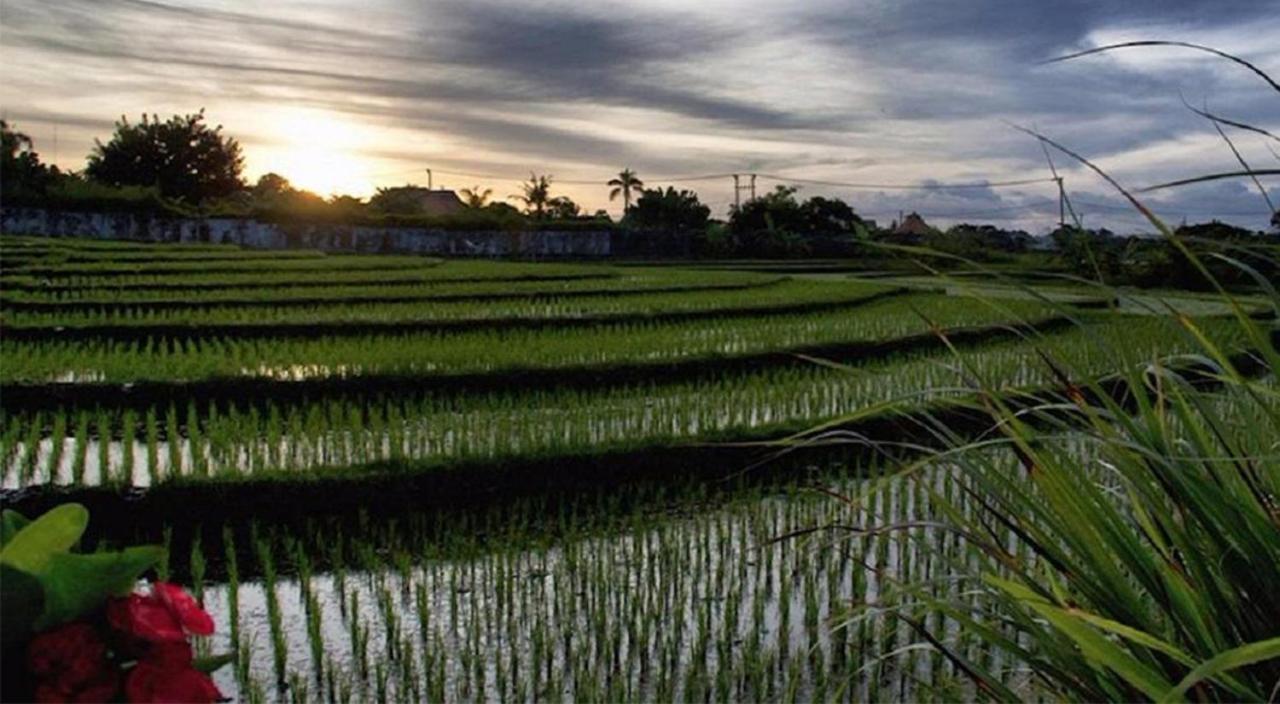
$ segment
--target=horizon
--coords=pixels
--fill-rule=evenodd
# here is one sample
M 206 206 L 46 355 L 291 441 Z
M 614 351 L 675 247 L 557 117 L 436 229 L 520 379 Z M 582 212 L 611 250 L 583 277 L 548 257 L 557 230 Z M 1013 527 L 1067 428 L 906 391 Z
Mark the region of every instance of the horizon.
M 887 224 L 900 211 L 917 211 L 932 223 L 981 222 L 1041 234 L 1057 224 L 1057 193 L 1039 143 L 1010 125 L 1031 126 L 1096 161 L 1126 185 L 1135 187 L 1238 167 L 1210 123 L 1191 112 L 1182 102 L 1280 132 L 1269 89 L 1246 70 L 1182 49 L 1125 50 L 1051 65 L 1044 60 L 1120 40 L 1167 39 L 1216 45 L 1270 70 L 1280 69 L 1280 3 L 1082 3 L 1047 9 L 994 0 L 963 8 L 814 4 L 799 12 L 747 2 L 700 6 L 611 4 L 586 10 L 565 3 L 513 6 L 498 2 L 361 5 L 358 29 L 347 22 L 350 8 L 336 1 L 290 3 L 265 10 L 235 1 L 171 4 L 143 0 L 73 1 L 55 6 L 5 1 L 2 51 L 12 79 L 0 89 L 4 118 L 34 139 L 43 159 L 64 169 L 81 170 L 95 139 L 107 140 L 116 119 L 206 111 L 207 119 L 243 144 L 248 181 L 270 171 L 323 196 L 346 194 L 366 198 L 377 188 L 414 183 L 456 190 L 479 185 L 503 201 L 530 172 L 554 175 L 554 193 L 570 196 L 587 211 L 621 212 L 603 183 L 624 168 L 634 168 L 647 185 L 693 189 L 722 218 L 734 194 L 726 173 L 760 174 L 758 193 L 783 183 L 800 186 L 800 196 L 842 197 L 864 216 Z M 1153 210 L 1172 222 L 1217 220 L 1262 231 L 1271 215 L 1253 183 L 1231 179 L 1151 195 Z M 1054 155 L 1069 194 L 1090 227 L 1125 233 L 1146 230 L 1140 215 L 1101 180 L 1064 156 Z M 1245 133 L 1234 140 L 1251 165 L 1270 160 L 1264 137 Z M 911 188 L 930 185 L 1034 180 L 1040 183 L 965 189 Z M 182 55 L 165 55 L 175 36 L 184 41 Z M 838 183 L 879 184 L 896 188 L 852 188 Z

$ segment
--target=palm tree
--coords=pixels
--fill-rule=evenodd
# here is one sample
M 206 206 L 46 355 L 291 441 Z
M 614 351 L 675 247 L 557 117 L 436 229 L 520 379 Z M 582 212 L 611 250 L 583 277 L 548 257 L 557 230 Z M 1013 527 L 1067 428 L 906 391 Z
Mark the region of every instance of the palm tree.
M 472 186 L 474 187 L 462 189 L 460 192 L 468 207 L 479 209 L 484 207 L 493 193 L 492 189 L 487 188 L 482 190 L 479 186 Z
M 632 190 L 639 190 L 643 188 L 644 184 L 630 168 L 625 168 L 617 177 L 608 181 L 606 185 L 612 187 L 609 197 L 611 201 L 616 199 L 619 194 L 623 195 L 624 203 L 624 215 L 630 208 L 631 196 Z
M 541 219 L 544 215 L 546 207 L 550 199 L 549 193 L 552 179 L 552 175 L 536 175 L 531 172 L 530 179 L 526 182 L 521 184 L 522 193 L 508 197 L 522 201 L 525 205 L 527 213 Z

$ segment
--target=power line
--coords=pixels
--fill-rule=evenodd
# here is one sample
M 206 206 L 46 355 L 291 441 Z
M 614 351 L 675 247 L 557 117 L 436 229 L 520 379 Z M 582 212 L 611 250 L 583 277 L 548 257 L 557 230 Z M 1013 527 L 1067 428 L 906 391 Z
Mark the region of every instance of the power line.
M 794 177 L 765 173 L 742 174 L 738 176 L 746 175 L 773 181 L 854 189 L 893 190 L 921 190 L 925 191 L 1012 187 L 1038 184 L 1053 183 L 1054 179 L 1045 177 L 999 181 L 980 181 L 960 183 L 925 183 L 903 184 L 850 182 Z M 732 178 L 735 174 L 731 172 L 723 173 L 650 177 L 646 180 L 653 183 L 664 183 L 710 181 Z M 459 177 L 516 182 L 524 179 L 489 173 L 433 169 L 436 173 Z M 558 183 L 572 185 L 602 185 L 613 175 L 593 179 L 579 178 L 554 179 Z M 385 176 L 420 173 L 422 169 L 408 169 L 401 171 L 373 174 L 374 178 Z M 538 168 L 530 171 L 537 172 Z
M 770 180 L 788 183 L 810 184 L 853 189 L 886 190 L 941 190 L 1008 187 L 1056 182 L 1051 178 L 1040 178 L 1002 181 L 994 181 L 947 184 L 943 183 L 921 184 L 880 184 L 845 182 L 800 178 L 760 173 L 759 177 Z
M 516 178 L 494 174 L 450 170 L 433 168 L 435 173 L 451 176 L 486 180 L 510 182 L 521 182 L 524 178 Z M 732 177 L 731 173 L 717 174 L 692 175 L 665 177 L 650 177 L 645 180 L 651 183 L 670 183 L 718 180 Z M 553 178 L 554 183 L 570 185 L 605 185 L 608 180 L 615 177 L 615 174 L 597 179 L 585 179 Z M 400 171 L 372 174 L 371 178 L 419 173 L 423 169 L 407 169 Z M 530 169 L 531 173 L 536 173 L 538 169 Z

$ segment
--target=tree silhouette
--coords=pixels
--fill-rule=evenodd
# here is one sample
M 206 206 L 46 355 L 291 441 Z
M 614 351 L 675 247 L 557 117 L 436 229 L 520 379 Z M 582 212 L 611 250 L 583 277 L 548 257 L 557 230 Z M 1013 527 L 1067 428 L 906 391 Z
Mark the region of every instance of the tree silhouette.
M 644 184 L 630 168 L 625 168 L 617 177 L 608 181 L 606 185 L 612 187 L 609 198 L 612 202 L 618 195 L 622 195 L 624 200 L 624 216 L 631 206 L 631 191 L 643 189 Z
M 545 217 L 547 207 L 550 200 L 550 190 L 552 179 L 552 175 L 536 175 L 531 173 L 529 180 L 521 185 L 522 193 L 510 196 L 512 198 L 525 203 L 527 213 L 539 219 Z
M 664 190 L 660 188 L 643 190 L 634 207 L 628 212 L 625 222 L 630 226 L 643 230 L 661 231 L 669 233 L 692 232 L 700 232 L 705 230 L 709 221 L 710 209 L 699 201 L 696 193 L 687 190 L 677 191 L 669 186 Z
M 0 119 L 0 192 L 7 196 L 42 194 L 60 175 L 59 169 L 41 163 L 38 155 L 34 150 L 32 141 L 28 135 L 13 130 L 6 121 Z
M 274 172 L 269 172 L 262 175 L 250 190 L 251 195 L 255 200 L 264 201 L 278 199 L 286 196 L 294 190 L 288 179 Z
M 132 124 L 124 117 L 117 123 L 113 136 L 107 144 L 97 141 L 94 152 L 90 155 L 85 173 L 92 180 L 115 186 L 156 186 L 163 196 L 194 203 L 209 199 L 229 196 L 244 189 L 241 173 L 244 164 L 240 146 L 234 139 L 221 136 L 221 126 L 211 128 L 204 123 L 203 108 L 199 113 L 173 117 L 162 123 L 157 116 L 143 115 L 140 123 Z
M 470 188 L 464 188 L 459 192 L 468 207 L 477 209 L 485 207 L 493 192 L 492 189 L 486 188 L 481 190 L 479 186 L 474 186 Z
M 394 215 L 418 215 L 424 213 L 424 195 L 429 193 L 428 189 L 414 184 L 407 184 L 403 186 L 391 187 L 379 187 L 369 201 L 369 208 L 374 211 L 385 214 Z
M 579 206 L 567 196 L 559 196 L 549 200 L 547 204 L 547 214 L 554 219 L 572 219 L 577 217 L 581 214 L 581 210 Z

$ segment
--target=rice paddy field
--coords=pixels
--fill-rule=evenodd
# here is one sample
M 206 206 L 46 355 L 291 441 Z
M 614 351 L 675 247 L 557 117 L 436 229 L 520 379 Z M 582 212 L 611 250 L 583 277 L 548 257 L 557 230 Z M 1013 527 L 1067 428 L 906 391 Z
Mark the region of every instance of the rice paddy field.
M 0 485 L 4 506 L 30 512 L 72 498 L 91 507 L 95 543 L 165 542 L 171 550 L 162 575 L 191 584 L 219 625 L 200 649 L 237 655 L 216 681 L 226 695 L 245 701 L 892 701 L 1056 697 L 1052 687 L 1027 665 L 1025 623 L 990 621 L 976 638 L 972 617 L 992 602 L 990 584 L 974 576 L 1040 553 L 1024 528 L 993 519 L 1003 497 L 1027 491 L 1028 455 L 993 444 L 995 405 L 1051 428 L 1034 450 L 1043 460 L 1079 468 L 1075 481 L 1121 496 L 1112 458 L 1061 413 L 1062 400 L 1101 394 L 1121 408 L 1146 408 L 1132 376 L 1232 361 L 1265 390 L 1275 387 L 1258 345 L 1275 345 L 1276 330 L 1259 299 L 1244 313 L 1176 301 L 1137 312 L 1105 295 L 982 295 L 959 283 L 793 276 L 775 271 L 359 256 L 2 236 L 0 240 Z M 1247 421 L 1275 414 L 1274 395 L 1207 393 L 1223 441 L 1259 457 L 1264 492 L 1277 490 L 1276 438 Z M 946 522 L 979 524 L 1002 554 L 979 548 Z M 1199 438 L 1198 428 L 1173 418 L 1168 437 Z M 947 452 L 961 443 L 976 448 L 962 459 Z

